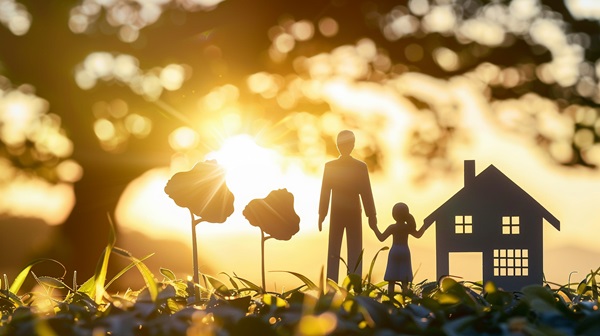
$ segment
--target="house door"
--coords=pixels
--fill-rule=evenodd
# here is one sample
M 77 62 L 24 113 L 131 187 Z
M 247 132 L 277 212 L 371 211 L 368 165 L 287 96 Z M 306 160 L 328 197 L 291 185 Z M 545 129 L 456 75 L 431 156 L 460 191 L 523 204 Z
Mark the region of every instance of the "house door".
M 451 252 L 449 255 L 449 273 L 450 275 L 462 277 L 462 280 L 475 282 L 483 280 L 483 252 Z

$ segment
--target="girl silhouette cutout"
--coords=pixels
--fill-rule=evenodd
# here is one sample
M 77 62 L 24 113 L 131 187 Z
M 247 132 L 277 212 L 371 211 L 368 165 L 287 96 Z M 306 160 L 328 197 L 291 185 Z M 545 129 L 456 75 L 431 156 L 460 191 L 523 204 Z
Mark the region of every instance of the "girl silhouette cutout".
M 388 281 L 388 295 L 393 295 L 396 282 L 401 282 L 403 292 L 408 288 L 408 284 L 413 281 L 413 276 L 410 251 L 408 245 L 408 236 L 412 235 L 417 238 L 421 237 L 425 230 L 424 226 L 417 232 L 414 216 L 410 214 L 408 206 L 404 203 L 398 203 L 393 206 L 392 215 L 396 222 L 387 227 L 383 233 L 379 231 L 377 225 L 371 226 L 378 239 L 382 242 L 391 235 L 393 238 L 392 246 L 389 252 L 384 280 Z

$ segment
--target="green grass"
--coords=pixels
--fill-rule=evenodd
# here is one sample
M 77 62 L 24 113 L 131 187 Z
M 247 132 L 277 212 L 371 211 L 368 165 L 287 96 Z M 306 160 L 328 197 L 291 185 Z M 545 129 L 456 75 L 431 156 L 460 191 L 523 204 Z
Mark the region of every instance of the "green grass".
M 598 309 L 599 288 L 597 282 L 600 270 L 592 271 L 580 282 L 561 286 L 550 283 L 540 286 L 528 286 L 517 292 L 504 292 L 490 283 L 484 284 L 444 278 L 437 282 L 424 281 L 410 286 L 406 292 L 387 294 L 387 282 L 372 283 L 371 268 L 365 278 L 350 274 L 340 285 L 322 277 L 315 282 L 300 273 L 283 271 L 298 280 L 298 287 L 285 292 L 271 292 L 236 274 L 203 275 L 202 285 L 178 278 L 172 271 L 162 268 L 158 277 L 143 263 L 148 256 L 139 259 L 116 247 L 113 235 L 99 259 L 95 275 L 80 285 L 75 278 L 68 285 L 64 276 L 59 278 L 36 275 L 31 268 L 39 262 L 60 262 L 48 259 L 31 262 L 12 282 L 5 276 L 0 282 L 0 335 L 294 335 L 398 335 L 600 335 L 600 313 Z M 110 286 L 114 281 L 135 267 L 145 281 L 145 288 L 110 294 Z M 131 263 L 109 279 L 107 272 L 110 258 L 116 255 L 129 259 Z M 21 288 L 29 275 L 38 283 L 32 290 L 25 291 Z M 199 289 L 201 300 L 195 300 L 194 294 Z

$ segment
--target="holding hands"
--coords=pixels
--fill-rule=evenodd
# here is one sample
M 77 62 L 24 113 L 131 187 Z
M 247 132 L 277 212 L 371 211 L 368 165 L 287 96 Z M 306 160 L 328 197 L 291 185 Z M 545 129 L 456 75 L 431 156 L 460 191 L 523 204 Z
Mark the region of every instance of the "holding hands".
M 378 229 L 377 228 L 377 217 L 374 215 L 370 217 L 368 217 L 369 227 L 374 230 Z

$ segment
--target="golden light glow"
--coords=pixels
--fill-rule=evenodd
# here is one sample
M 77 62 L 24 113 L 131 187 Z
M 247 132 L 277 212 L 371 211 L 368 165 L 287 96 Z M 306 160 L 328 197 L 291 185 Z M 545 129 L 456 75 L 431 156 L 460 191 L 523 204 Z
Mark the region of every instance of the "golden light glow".
M 172 132 L 169 137 L 169 143 L 172 148 L 176 150 L 184 150 L 193 148 L 197 145 L 198 137 L 195 131 L 188 127 L 180 127 Z
M 152 126 L 152 122 L 149 118 L 136 114 L 130 114 L 125 117 L 125 126 L 129 132 L 133 135 L 137 137 L 142 138 L 146 136 L 151 132 Z
M 566 0 L 565 3 L 570 11 L 575 17 L 580 18 L 585 18 L 593 20 L 596 20 L 600 18 L 600 5 L 597 1 L 591 0 Z
M 19 146 L 25 141 L 32 126 L 34 126 L 34 121 L 47 112 L 48 105 L 46 101 L 38 97 L 16 90 L 4 93 L 0 91 L 0 122 L 2 125 L 0 136 L 5 143 L 9 145 Z
M 170 64 L 161 70 L 160 75 L 160 79 L 164 88 L 171 91 L 178 90 L 181 86 L 185 78 L 185 71 L 184 67 L 178 64 Z
M 0 23 L 8 28 L 13 34 L 18 36 L 25 35 L 28 31 L 31 25 L 32 18 L 26 7 L 22 4 L 16 1 L 8 1 L 4 0 L 0 2 L 0 7 L 3 7 L 0 11 Z
M 76 162 L 72 160 L 65 160 L 59 164 L 56 168 L 58 176 L 62 181 L 69 182 L 73 183 L 79 180 L 83 175 L 83 168 Z
M 436 6 L 432 8 L 429 12 L 423 19 L 423 25 L 426 30 L 430 32 L 438 32 L 442 33 L 451 31 L 455 27 L 456 23 L 456 16 L 451 5 L 446 5 L 444 6 Z
M 65 221 L 74 205 L 75 201 L 75 197 L 72 186 L 63 183 L 54 185 L 39 179 L 33 179 L 22 175 L 21 177 L 13 178 L 10 184 L 3 186 L 0 195 L 0 213 L 6 214 L 17 217 L 35 218 L 39 218 L 51 225 L 59 225 Z
M 239 96 L 239 90 L 236 86 L 229 84 L 221 86 L 215 88 L 202 99 L 199 104 L 201 109 L 209 109 L 213 111 L 217 111 L 224 108 L 228 104 L 233 103 L 238 100 Z
M 116 134 L 116 130 L 113 123 L 110 121 L 106 119 L 98 119 L 94 124 L 94 131 L 97 137 L 102 141 L 108 141 L 113 138 Z
M 226 139 L 219 150 L 208 154 L 206 158 L 215 160 L 225 168 L 227 175 L 227 182 L 234 194 L 239 194 L 260 193 L 260 191 L 266 191 L 267 193 L 281 183 L 282 173 L 281 161 L 282 157 L 272 150 L 258 146 L 252 137 L 248 135 L 242 134 Z
M 135 57 L 125 54 L 118 54 L 114 55 L 108 52 L 94 52 L 89 54 L 83 62 L 77 66 L 75 74 L 75 80 L 77 84 L 81 89 L 88 90 L 94 87 L 99 80 L 106 81 L 117 80 L 127 85 L 136 93 L 151 101 L 155 101 L 160 97 L 164 90 L 172 91 L 179 89 L 187 78 L 189 68 L 184 65 L 176 64 L 169 64 L 162 68 L 156 67 L 146 71 L 142 71 L 139 67 L 139 61 Z
M 224 0 L 186 0 L 164 1 L 148 1 L 134 2 L 127 0 L 87 0 L 76 6 L 70 12 L 70 16 L 68 25 L 72 32 L 77 33 L 85 33 L 89 29 L 95 25 L 97 20 L 101 17 L 105 19 L 107 24 L 117 28 L 118 36 L 123 42 L 130 43 L 135 42 L 139 36 L 139 31 L 145 27 L 154 23 L 160 18 L 168 6 L 173 2 L 180 6 L 185 10 L 191 11 L 202 10 L 211 10 Z M 24 6 L 19 4 L 16 8 L 21 10 L 10 17 L 16 17 L 17 20 L 23 20 L 22 17 L 29 18 L 29 14 L 24 10 Z M 105 15 L 98 14 L 103 10 Z M 19 13 L 21 16 L 14 16 Z
M 301 231 L 291 242 L 273 242 L 270 269 L 293 268 L 311 271 L 324 264 L 327 234 L 316 231 L 320 175 L 332 137 L 342 128 L 356 128 L 357 142 L 355 155 L 360 156 L 369 149 L 380 155 L 382 171 L 372 174 L 372 182 L 382 229 L 391 222 L 390 206 L 399 201 L 410 202 L 416 218 L 423 218 L 431 212 L 431 204 L 441 204 L 456 191 L 457 176 L 452 165 L 461 165 L 464 158 L 476 159 L 479 168 L 495 164 L 549 208 L 581 208 L 581 201 L 588 205 L 593 201 L 579 199 L 574 195 L 557 195 L 553 190 L 566 190 L 577 184 L 576 190 L 593 190 L 589 181 L 581 177 L 559 178 L 556 170 L 547 169 L 549 163 L 536 157 L 533 142 L 516 141 L 504 133 L 508 129 L 529 135 L 535 130 L 548 141 L 549 150 L 554 159 L 564 163 L 572 158 L 571 140 L 586 150 L 586 160 L 598 160 L 599 147 L 590 143 L 594 118 L 581 112 L 577 120 L 590 129 L 574 133 L 571 115 L 561 116 L 556 107 L 539 97 L 524 95 L 522 99 L 490 105 L 484 90 L 487 84 L 509 88 L 520 84 L 528 74 L 522 67 L 506 68 L 484 63 L 467 75 L 443 80 L 421 74 L 394 70 L 397 75 L 389 76 L 384 72 L 399 68 L 370 40 L 361 40 L 354 45 L 344 45 L 327 52 L 308 57 L 300 56 L 292 61 L 298 76 L 259 72 L 249 76 L 246 83 L 250 92 L 275 101 L 289 114 L 283 125 L 297 133 L 299 155 L 295 159 L 260 145 L 249 135 L 233 135 L 247 129 L 249 110 L 238 102 L 240 88 L 229 86 L 215 88 L 198 103 L 204 110 L 219 116 L 203 121 L 195 135 L 191 129 L 170 138 L 172 147 L 183 151 L 192 147 L 198 135 L 215 138 L 219 146 L 205 158 L 216 160 L 226 168 L 228 185 L 236 197 L 234 214 L 222 225 L 209 225 L 201 228 L 208 239 L 201 242 L 219 271 L 231 266 L 242 272 L 253 271 L 239 268 L 257 261 L 257 247 L 247 242 L 257 233 L 240 214 L 249 200 L 266 196 L 270 190 L 285 187 L 294 194 L 297 213 L 301 216 Z M 408 5 L 414 15 L 406 13 L 406 9 L 392 11 L 383 28 L 387 38 L 396 38 L 423 30 L 455 34 L 465 40 L 493 46 L 503 43 L 506 33 L 530 34 L 533 40 L 547 47 L 555 58 L 552 62 L 530 69 L 549 83 L 570 84 L 582 68 L 573 65 L 581 61 L 579 48 L 569 45 L 564 33 L 551 19 L 527 22 L 541 8 L 532 0 L 515 0 L 508 6 L 491 5 L 471 21 L 460 21 L 452 6 L 432 4 L 424 0 L 411 0 Z M 411 158 L 407 151 L 435 145 L 446 131 L 439 127 L 440 119 L 448 128 L 474 130 L 456 135 L 467 140 L 450 144 L 448 175 L 416 187 L 411 177 L 419 172 L 440 166 L 439 162 Z M 126 207 L 143 231 L 148 232 L 149 223 L 168 212 L 162 202 L 172 208 L 172 201 L 164 198 L 162 188 L 174 171 L 164 172 L 159 176 L 148 177 L 145 183 L 153 188 L 135 192 L 148 195 L 138 208 Z M 283 60 L 302 40 L 310 38 L 308 22 L 288 20 L 268 31 L 272 43 L 269 54 L 274 61 Z M 434 264 L 431 260 L 434 234 L 432 229 L 419 242 L 411 241 L 414 269 L 419 268 L 421 277 L 433 279 Z M 466 59 L 451 50 L 440 48 L 433 55 L 437 63 L 448 71 L 458 70 Z M 296 102 L 303 99 L 328 106 L 329 110 L 321 114 L 294 110 Z M 318 32 L 325 36 L 335 36 L 339 26 L 332 18 L 322 18 L 317 25 Z M 382 245 L 365 228 L 364 235 L 366 260 Z M 164 217 L 166 223 L 183 222 L 183 232 L 189 232 L 186 210 L 174 208 L 178 214 Z M 420 45 L 404 45 L 407 59 L 417 61 L 427 55 Z M 571 216 L 571 221 L 592 230 L 594 223 L 583 215 L 559 213 L 559 217 Z M 430 103 L 431 107 L 418 109 L 407 97 Z M 577 229 L 566 226 L 561 234 L 575 238 Z M 416 133 L 424 140 L 411 148 L 409 140 Z M 374 271 L 381 276 L 384 262 L 379 262 Z M 383 76 L 384 81 L 364 80 L 374 75 Z M 298 249 L 306 250 L 307 245 L 313 247 L 299 258 Z M 315 169 L 310 174 L 300 168 L 308 165 Z M 178 167 L 184 167 L 180 156 L 175 156 Z M 378 149 L 368 148 L 371 143 L 382 144 Z M 540 179 L 531 179 L 531 171 L 535 171 Z M 487 120 L 488 116 L 498 117 L 495 123 Z M 228 256 L 223 250 L 236 252 Z M 553 180 L 551 189 L 547 180 Z
M 304 41 L 308 40 L 312 38 L 314 33 L 314 27 L 311 21 L 303 20 L 293 23 L 291 29 L 292 34 L 296 40 L 303 41 Z

